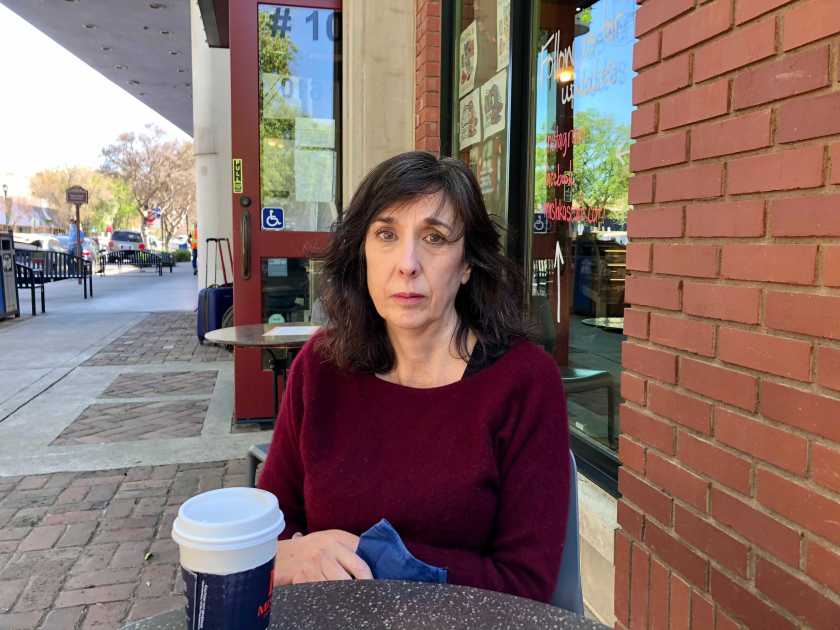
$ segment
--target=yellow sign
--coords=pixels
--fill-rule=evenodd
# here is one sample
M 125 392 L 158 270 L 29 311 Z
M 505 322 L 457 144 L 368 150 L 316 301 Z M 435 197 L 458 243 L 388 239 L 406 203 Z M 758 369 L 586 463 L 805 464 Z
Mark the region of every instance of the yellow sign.
M 233 159 L 233 193 L 240 194 L 243 192 L 243 172 L 242 159 Z

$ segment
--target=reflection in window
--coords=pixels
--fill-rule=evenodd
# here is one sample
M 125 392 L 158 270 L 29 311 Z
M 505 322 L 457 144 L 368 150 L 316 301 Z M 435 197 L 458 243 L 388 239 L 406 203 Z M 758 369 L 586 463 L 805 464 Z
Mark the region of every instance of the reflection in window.
M 261 271 L 263 292 L 262 321 L 268 323 L 306 322 L 323 323 L 323 313 L 317 296 L 320 296 L 321 263 L 304 258 L 276 258 L 261 258 Z
M 327 231 L 338 216 L 340 204 L 340 60 L 341 38 L 340 11 L 267 5 L 259 5 L 260 127 L 261 206 L 283 208 L 286 231 Z
M 612 385 L 615 396 L 619 390 L 623 320 L 628 201 L 633 29 L 636 0 L 606 0 L 572 3 L 541 0 L 535 53 L 535 117 L 533 229 L 531 248 L 531 310 L 541 329 L 543 346 L 554 355 L 567 377 L 582 376 L 592 387 L 579 387 L 568 398 L 572 434 L 614 459 L 618 420 L 614 413 L 610 423 L 610 406 L 605 383 Z
M 453 140 L 454 154 L 470 166 L 478 179 L 488 210 L 503 225 L 507 219 L 507 160 L 509 77 L 511 0 L 460 0 L 456 4 L 455 50 L 456 54 L 453 92 L 458 100 L 454 110 Z

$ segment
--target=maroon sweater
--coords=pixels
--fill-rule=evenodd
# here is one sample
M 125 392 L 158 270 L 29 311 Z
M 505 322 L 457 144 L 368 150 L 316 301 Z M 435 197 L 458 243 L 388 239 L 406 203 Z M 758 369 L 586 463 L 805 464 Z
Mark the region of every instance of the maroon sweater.
M 559 371 L 551 356 L 529 342 L 518 342 L 492 365 L 456 383 L 422 390 L 390 383 L 371 375 L 344 372 L 324 361 L 310 340 L 292 366 L 268 457 L 258 485 L 276 495 L 287 522 L 281 540 L 295 533 L 339 529 L 359 535 L 384 517 L 390 521 L 414 556 L 426 563 L 448 569 L 449 582 L 505 592 L 544 601 L 551 599 L 563 550 L 569 491 L 569 443 L 566 404 Z

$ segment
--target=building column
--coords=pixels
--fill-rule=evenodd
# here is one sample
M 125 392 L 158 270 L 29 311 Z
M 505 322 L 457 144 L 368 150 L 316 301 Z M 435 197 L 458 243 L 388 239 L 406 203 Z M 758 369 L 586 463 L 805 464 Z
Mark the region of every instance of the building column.
M 232 238 L 232 180 L 230 53 L 228 49 L 210 48 L 207 44 L 198 4 L 192 1 L 191 6 L 193 107 L 196 197 L 199 240 L 198 269 L 198 280 L 200 289 L 204 286 L 204 271 L 208 253 L 204 244 L 206 237 L 223 237 Z M 232 277 L 230 265 L 226 263 L 230 281 Z M 210 283 L 213 278 L 213 270 L 209 269 Z

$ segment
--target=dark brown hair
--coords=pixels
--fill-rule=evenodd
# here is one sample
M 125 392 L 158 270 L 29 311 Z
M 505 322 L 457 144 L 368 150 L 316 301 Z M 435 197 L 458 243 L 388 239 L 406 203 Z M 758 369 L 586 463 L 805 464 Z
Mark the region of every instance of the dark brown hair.
M 368 291 L 364 250 L 365 240 L 370 224 L 384 210 L 397 207 L 420 197 L 441 193 L 453 209 L 456 222 L 462 225 L 466 263 L 472 268 L 468 282 L 460 287 L 455 299 L 455 308 L 460 320 L 455 332 L 456 347 L 464 360 L 469 360 L 468 335 L 472 329 L 477 339 L 475 351 L 497 353 L 509 347 L 514 339 L 529 336 L 522 309 L 523 285 L 519 269 L 501 252 L 500 230 L 488 214 L 479 186 L 472 172 L 463 162 L 450 158 L 438 158 L 431 153 L 412 151 L 389 158 L 370 171 L 362 181 L 343 216 L 334 226 L 334 232 L 327 249 L 314 257 L 324 262 L 320 296 L 329 321 L 317 347 L 321 353 L 340 368 L 371 373 L 384 373 L 394 368 L 395 359 L 394 350 L 387 335 L 384 321 L 377 312 Z

